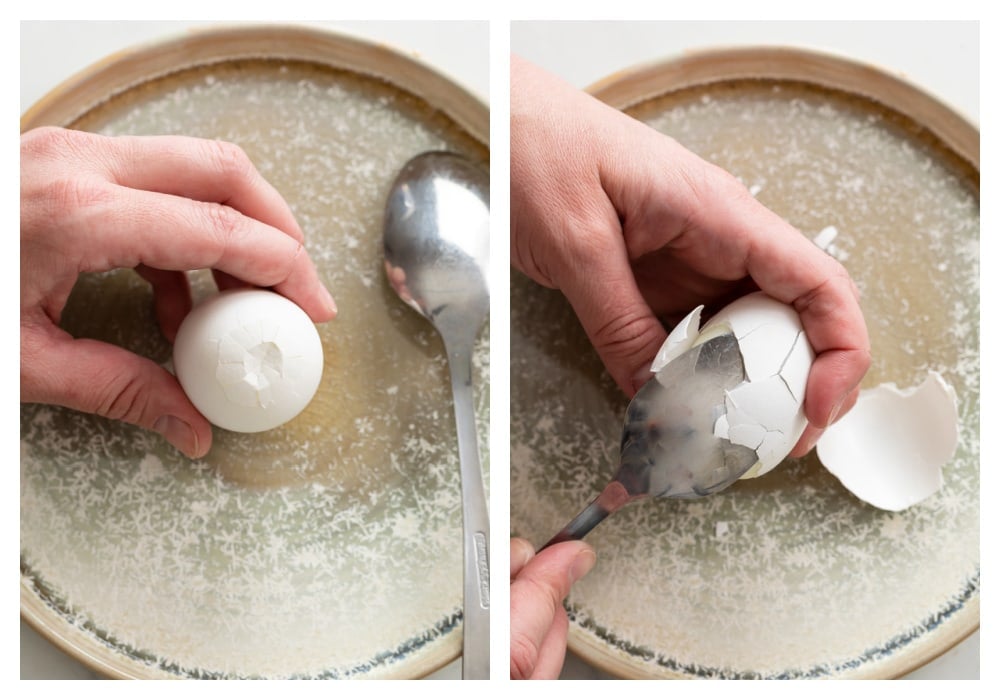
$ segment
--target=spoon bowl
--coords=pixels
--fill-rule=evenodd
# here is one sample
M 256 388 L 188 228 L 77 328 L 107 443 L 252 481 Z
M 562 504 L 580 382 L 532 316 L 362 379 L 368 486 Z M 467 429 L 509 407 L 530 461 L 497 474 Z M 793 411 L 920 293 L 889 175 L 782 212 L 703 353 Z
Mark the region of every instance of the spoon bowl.
M 649 496 L 690 499 L 711 495 L 729 487 L 759 461 L 756 451 L 714 435 L 716 420 L 725 412 L 725 394 L 746 379 L 743 360 L 736 337 L 731 333 L 724 333 L 693 347 L 674 359 L 642 386 L 628 406 L 623 427 L 619 467 L 614 478 L 603 491 L 544 547 L 572 539 L 581 539 L 608 516 L 626 504 Z
M 414 157 L 403 166 L 390 190 L 385 209 L 383 241 L 387 279 L 400 298 L 430 321 L 442 338 L 447 354 L 454 401 L 460 460 L 463 515 L 464 571 L 463 606 L 463 679 L 489 679 L 489 520 L 477 443 L 472 388 L 472 356 L 475 340 L 489 312 L 488 266 L 489 262 L 489 175 L 470 161 L 453 153 L 429 152 Z

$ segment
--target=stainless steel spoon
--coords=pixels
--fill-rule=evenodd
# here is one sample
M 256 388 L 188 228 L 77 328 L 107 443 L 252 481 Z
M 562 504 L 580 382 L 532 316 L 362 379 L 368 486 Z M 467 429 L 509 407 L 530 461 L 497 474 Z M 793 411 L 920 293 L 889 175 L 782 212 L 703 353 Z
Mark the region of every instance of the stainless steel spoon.
M 595 500 L 585 508 L 544 547 L 572 539 L 581 539 L 605 518 L 626 504 L 647 497 L 696 498 L 716 493 L 728 487 L 757 463 L 758 455 L 754 450 L 715 436 L 714 425 L 725 410 L 725 394 L 746 379 L 743 360 L 736 338 L 732 333 L 725 333 L 693 347 L 669 363 L 637 392 L 627 408 L 622 437 L 619 468 L 614 478 Z
M 433 152 L 418 155 L 403 166 L 391 189 L 385 209 L 383 244 L 387 277 L 401 299 L 428 319 L 440 333 L 448 356 L 458 437 L 463 508 L 464 565 L 463 642 L 463 679 L 489 679 L 489 520 L 477 444 L 472 385 L 472 355 L 474 342 L 489 312 L 488 266 L 489 256 L 489 175 L 466 159 L 451 153 Z

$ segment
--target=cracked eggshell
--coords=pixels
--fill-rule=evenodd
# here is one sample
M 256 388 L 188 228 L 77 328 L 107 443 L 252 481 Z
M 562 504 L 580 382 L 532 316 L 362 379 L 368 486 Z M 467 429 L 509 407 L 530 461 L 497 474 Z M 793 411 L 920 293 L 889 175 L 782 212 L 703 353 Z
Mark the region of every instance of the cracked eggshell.
M 815 355 L 807 340 L 797 312 L 791 307 L 760 292 L 746 296 L 725 307 L 705 324 L 698 341 L 732 330 L 738 340 L 748 381 L 728 393 L 726 412 L 716 427 L 716 434 L 755 450 L 760 461 L 741 478 L 750 478 L 765 474 L 778 465 L 795 445 L 807 426 L 803 405 L 808 377 Z
M 741 478 L 759 476 L 771 470 L 784 459 L 798 441 L 807 424 L 803 409 L 806 384 L 815 355 L 806 338 L 797 311 L 761 292 L 745 296 L 725 307 L 697 331 L 701 308 L 697 308 L 672 331 L 656 356 L 651 370 L 656 373 L 674 358 L 693 346 L 730 331 L 736 336 L 744 362 L 746 381 L 727 394 L 725 413 L 719 417 L 714 427 L 715 435 L 756 450 L 759 462 Z
M 655 374 L 659 372 L 668 363 L 692 347 L 699 336 L 700 316 L 704 306 L 700 305 L 691 312 L 679 323 L 674 327 L 660 348 L 651 365 L 650 371 Z
M 822 464 L 841 481 L 846 488 L 863 500 L 879 508 L 892 511 L 903 510 L 930 496 L 942 486 L 942 468 L 954 455 L 958 441 L 958 408 L 954 389 L 937 373 L 932 371 L 919 387 L 900 390 L 893 383 L 862 391 L 855 406 L 836 423 L 828 428 L 818 442 L 817 453 Z
M 323 368 L 323 349 L 317 330 L 305 312 L 289 299 L 270 291 L 241 289 L 223 292 L 199 304 L 182 322 L 174 345 L 173 362 L 176 375 L 183 389 L 196 408 L 214 425 L 237 432 L 260 432 L 274 428 L 292 419 L 306 407 L 318 390 Z

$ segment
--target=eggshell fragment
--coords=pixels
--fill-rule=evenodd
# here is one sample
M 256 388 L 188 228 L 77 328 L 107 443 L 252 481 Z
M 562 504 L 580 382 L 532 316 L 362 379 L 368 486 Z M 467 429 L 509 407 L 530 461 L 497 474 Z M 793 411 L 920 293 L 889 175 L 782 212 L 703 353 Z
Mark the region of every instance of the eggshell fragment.
M 699 334 L 700 316 L 703 306 L 698 306 L 673 328 L 656 355 L 650 368 L 651 373 L 658 373 L 668 362 L 682 354 L 692 347 Z
M 918 503 L 936 492 L 942 485 L 942 467 L 954 456 L 958 440 L 958 422 L 957 399 L 953 388 L 935 371 L 917 387 L 901 390 L 894 384 L 884 384 L 872 389 L 862 391 L 857 403 L 842 419 L 827 429 L 817 444 L 817 453 L 822 464 L 841 481 L 846 488 L 863 500 L 884 510 L 899 511 Z
M 274 428 L 292 419 L 308 405 L 319 386 L 323 367 L 323 351 L 318 332 L 306 313 L 291 300 L 270 291 L 245 289 L 223 292 L 198 305 L 182 322 L 174 346 L 173 364 L 180 384 L 196 408 L 214 425 L 238 432 L 258 432 Z
M 813 239 L 813 243 L 822 250 L 827 251 L 830 247 L 838 235 L 838 230 L 833 226 L 827 226 L 818 233 Z

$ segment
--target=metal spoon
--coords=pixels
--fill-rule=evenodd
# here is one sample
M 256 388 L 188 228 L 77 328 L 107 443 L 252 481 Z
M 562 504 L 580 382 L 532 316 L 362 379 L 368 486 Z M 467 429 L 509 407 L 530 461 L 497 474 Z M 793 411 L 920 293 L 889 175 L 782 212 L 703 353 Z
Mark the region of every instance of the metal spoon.
M 383 241 L 387 277 L 401 299 L 428 319 L 440 333 L 448 356 L 454 402 L 460 459 L 463 508 L 464 567 L 463 639 L 463 679 L 489 679 L 489 520 L 478 450 L 473 402 L 471 357 L 475 340 L 489 311 L 488 267 L 489 255 L 489 175 L 466 159 L 451 153 L 433 152 L 418 155 L 403 166 L 392 187 L 386 204 Z
M 615 477 L 594 501 L 585 508 L 544 547 L 572 539 L 581 539 L 605 518 L 626 504 L 650 496 L 688 499 L 706 496 L 725 489 L 757 463 L 758 455 L 754 450 L 714 436 L 716 420 L 725 412 L 725 394 L 745 380 L 743 360 L 734 334 L 726 333 L 693 347 L 669 363 L 637 392 L 627 408 L 622 437 L 620 464 Z

